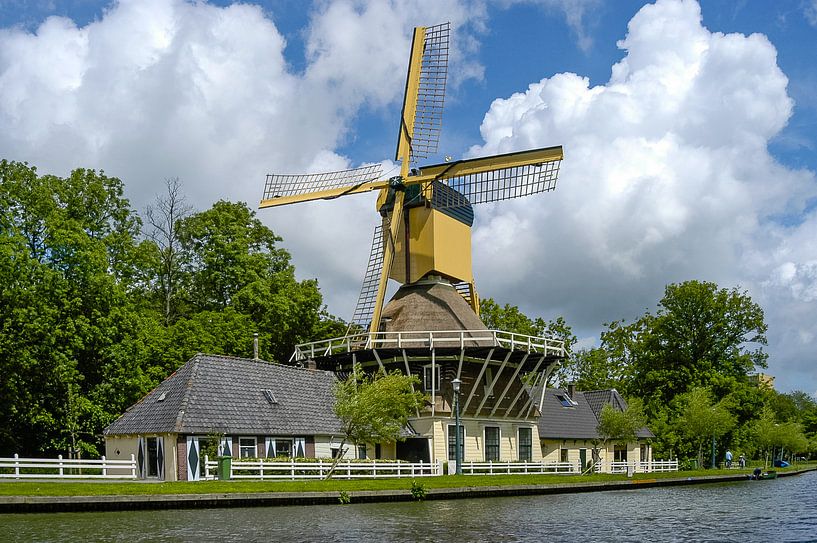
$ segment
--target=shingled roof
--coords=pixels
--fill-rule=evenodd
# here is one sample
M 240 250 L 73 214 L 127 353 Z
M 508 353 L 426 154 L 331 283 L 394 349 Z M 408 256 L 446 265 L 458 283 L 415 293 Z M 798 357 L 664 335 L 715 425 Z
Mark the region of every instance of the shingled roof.
M 330 372 L 305 369 L 258 360 L 211 355 L 197 354 L 104 430 L 104 435 L 127 435 L 151 433 L 201 434 L 229 432 L 235 434 L 258 435 L 315 435 L 340 433 L 340 423 L 333 411 L 335 376 Z
M 610 403 L 614 408 L 624 411 L 627 407 L 626 402 L 615 389 L 579 392 L 575 391 L 571 397 L 566 391 L 561 389 L 546 389 L 540 417 L 538 424 L 540 438 L 547 439 L 600 439 L 597 429 L 599 418 L 604 405 Z M 656 436 L 645 426 L 636 434 L 640 438 L 651 438 Z M 530 391 L 537 403 L 541 397 L 542 387 L 537 387 Z M 562 399 L 574 401 L 569 407 L 564 405 Z

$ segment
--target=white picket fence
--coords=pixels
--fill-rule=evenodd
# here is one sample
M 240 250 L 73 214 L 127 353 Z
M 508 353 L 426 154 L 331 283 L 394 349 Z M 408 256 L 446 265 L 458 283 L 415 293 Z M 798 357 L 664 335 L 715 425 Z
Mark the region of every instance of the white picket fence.
M 246 460 L 232 459 L 230 479 L 284 480 L 323 479 L 331 468 L 333 460 L 328 459 L 306 462 L 293 460 L 289 461 Z M 340 461 L 336 467 L 332 477 L 336 479 L 415 477 L 437 476 L 443 473 L 442 462 L 422 462 L 414 463 L 395 461 L 361 462 Z M 217 477 L 217 461 L 205 457 L 205 480 L 211 480 Z
M 103 456 L 99 459 L 64 459 L 60 454 L 57 459 L 42 458 L 20 458 L 16 453 L 13 458 L 0 458 L 0 478 L 9 479 L 137 479 L 137 465 L 133 454 L 129 460 L 110 460 Z M 112 475 L 109 470 L 115 470 Z
M 679 470 L 679 465 L 677 460 L 671 460 L 667 461 L 658 461 L 644 462 L 636 461 L 628 462 L 626 461 L 610 462 L 610 473 L 616 474 L 627 473 L 631 470 L 634 473 L 670 472 Z M 600 467 L 597 463 L 597 473 Z
M 581 471 L 578 463 L 564 462 L 473 462 L 462 462 L 462 474 L 467 475 L 531 474 L 559 473 L 566 474 L 577 474 Z

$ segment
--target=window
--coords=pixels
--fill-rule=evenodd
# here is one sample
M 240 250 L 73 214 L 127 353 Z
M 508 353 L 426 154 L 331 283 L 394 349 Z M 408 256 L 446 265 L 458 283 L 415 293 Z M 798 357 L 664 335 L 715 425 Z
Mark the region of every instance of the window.
M 567 393 L 555 395 L 560 402 L 563 407 L 573 408 L 579 404 L 571 399 Z
M 441 382 L 441 374 L 439 365 L 427 365 L 423 367 L 423 378 L 424 390 L 428 392 L 432 392 L 432 388 L 436 392 L 440 392 Z
M 565 463 L 569 461 L 568 456 L 569 449 L 562 448 L 560 451 L 560 462 Z
M 147 452 L 147 477 L 158 477 L 159 473 L 158 462 L 158 450 L 159 446 L 157 437 L 148 437 L 146 446 Z
M 456 425 L 448 425 L 448 461 L 456 461 Z M 464 460 L 465 432 L 465 427 L 461 423 L 460 428 L 460 442 L 463 453 L 463 458 Z
M 627 462 L 627 451 L 626 447 L 616 445 L 614 449 L 614 461 L 619 462 Z
M 361 444 L 363 445 L 358 445 L 358 459 L 367 459 L 367 448 L 365 444 Z
M 500 455 L 500 429 L 497 427 L 485 427 L 485 461 L 499 461 Z
M 239 437 L 239 458 L 253 458 L 257 456 L 256 441 L 256 437 Z
M 530 462 L 532 459 L 532 428 L 519 428 L 518 433 L 518 452 L 520 461 Z
M 293 456 L 293 441 L 290 439 L 275 439 L 274 442 L 275 448 L 274 452 L 274 456 L 279 457 L 286 457 L 288 458 Z

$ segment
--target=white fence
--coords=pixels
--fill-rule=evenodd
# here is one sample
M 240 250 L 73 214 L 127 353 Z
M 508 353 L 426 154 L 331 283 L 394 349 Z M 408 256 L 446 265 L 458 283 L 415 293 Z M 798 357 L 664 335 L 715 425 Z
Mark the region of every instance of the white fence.
M 542 474 L 549 473 L 576 474 L 580 473 L 580 467 L 578 463 L 564 462 L 462 462 L 462 473 L 465 475 L 487 475 L 510 474 Z
M 257 460 L 248 461 L 236 459 L 231 461 L 230 479 L 284 480 L 323 479 L 332 467 L 333 459 L 320 459 L 316 461 L 300 462 L 293 460 L 288 462 Z M 394 461 L 362 462 L 340 461 L 331 477 L 338 479 L 413 477 L 437 476 L 443 473 L 442 462 L 424 462 L 414 463 Z M 205 455 L 205 479 L 211 480 L 216 478 L 217 466 L 218 462 L 209 460 Z
M 623 473 L 628 473 L 630 470 L 634 473 L 668 472 L 679 471 L 679 465 L 677 460 L 671 460 L 669 461 L 661 461 L 643 462 L 635 461 L 631 462 L 623 461 L 615 462 L 610 462 L 610 473 L 618 474 Z
M 13 458 L 0 458 L 0 478 L 9 479 L 22 479 L 26 478 L 47 479 L 137 479 L 137 465 L 133 454 L 129 460 L 109 460 L 103 456 L 99 459 L 64 459 L 60 454 L 57 459 L 35 458 L 20 458 L 16 453 Z M 115 470 L 112 475 L 109 470 Z

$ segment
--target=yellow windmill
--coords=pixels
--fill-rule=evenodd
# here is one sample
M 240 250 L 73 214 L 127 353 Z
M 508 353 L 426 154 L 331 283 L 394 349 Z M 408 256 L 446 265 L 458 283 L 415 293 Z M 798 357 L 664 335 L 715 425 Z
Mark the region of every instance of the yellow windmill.
M 416 161 L 437 152 L 446 85 L 450 26 L 446 24 L 414 29 L 395 159 L 401 163 L 400 175 L 385 179 L 379 164 L 344 171 L 297 175 L 268 174 L 261 208 L 343 196 L 378 190 L 377 208 L 383 221 L 376 229 L 366 276 L 352 322 L 375 333 L 379 330 L 386 287 L 389 277 L 406 286 L 429 276 L 438 276 L 451 282 L 470 304 L 476 314 L 479 310 L 479 301 L 474 284 L 471 261 L 471 228 L 473 221 L 472 204 L 516 198 L 554 189 L 564 150 L 559 146 L 418 167 Z

